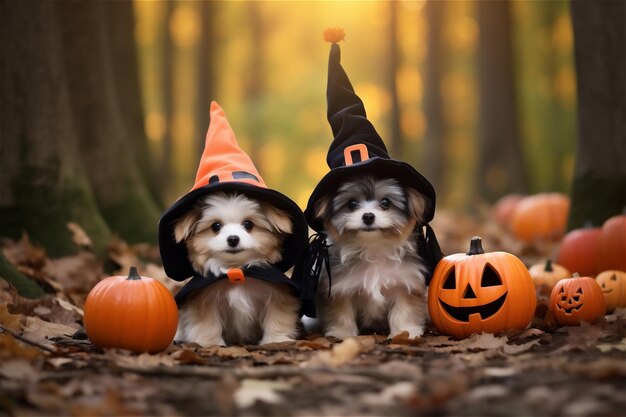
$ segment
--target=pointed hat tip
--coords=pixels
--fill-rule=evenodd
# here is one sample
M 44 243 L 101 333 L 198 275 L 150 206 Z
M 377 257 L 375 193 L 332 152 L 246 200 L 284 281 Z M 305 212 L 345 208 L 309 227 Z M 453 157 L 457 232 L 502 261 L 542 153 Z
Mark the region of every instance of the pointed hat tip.
M 341 28 L 327 28 L 323 33 L 323 37 L 326 42 L 333 43 L 337 43 L 345 39 L 345 31 Z

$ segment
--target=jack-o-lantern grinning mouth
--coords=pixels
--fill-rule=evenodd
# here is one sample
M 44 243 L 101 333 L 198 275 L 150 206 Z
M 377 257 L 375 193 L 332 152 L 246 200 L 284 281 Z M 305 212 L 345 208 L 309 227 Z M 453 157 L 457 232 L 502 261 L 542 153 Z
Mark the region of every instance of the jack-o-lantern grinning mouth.
M 567 307 L 569 308 L 563 307 L 557 304 L 557 307 L 561 310 L 566 314 L 572 314 L 572 312 L 578 311 L 584 305 L 582 304 L 581 304 L 575 307 Z
M 439 299 L 440 303 L 446 312 L 455 319 L 462 322 L 469 322 L 470 315 L 475 314 L 480 314 L 482 320 L 484 320 L 491 316 L 501 309 L 509 292 L 505 292 L 503 295 L 494 301 L 485 305 L 469 307 L 455 307 L 448 304 Z

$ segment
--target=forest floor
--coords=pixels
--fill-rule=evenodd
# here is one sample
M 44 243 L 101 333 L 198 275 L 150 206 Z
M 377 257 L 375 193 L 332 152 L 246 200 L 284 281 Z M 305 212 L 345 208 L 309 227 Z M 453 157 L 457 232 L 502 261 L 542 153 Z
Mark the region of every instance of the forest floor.
M 6 257 L 45 288 L 50 295 L 36 301 L 20 297 L 6 282 L 0 279 L 0 416 L 122 416 L 181 416 L 228 415 L 255 416 L 425 415 L 448 416 L 626 416 L 626 310 L 619 310 L 595 323 L 572 327 L 557 327 L 551 321 L 544 297 L 540 297 L 535 319 L 528 329 L 499 335 L 484 334 L 457 341 L 429 329 L 421 339 L 409 340 L 401 335 L 391 340 L 379 335 L 361 336 L 343 341 L 312 334 L 296 342 L 261 346 L 201 347 L 194 345 L 172 345 L 159 355 L 135 354 L 122 350 L 101 350 L 87 341 L 82 330 L 82 308 L 87 291 L 110 270 L 123 271 L 136 264 L 142 275 L 158 278 L 175 292 L 175 284 L 164 277 L 155 248 L 144 245 L 129 246 L 118 240 L 109 247 L 105 263 L 85 248 L 73 257 L 50 259 L 25 238 L 18 242 L 5 242 L 2 249 Z M 527 265 L 554 253 L 554 246 L 526 247 L 514 241 L 502 229 L 480 220 L 439 215 L 435 226 L 442 248 L 448 253 L 464 251 L 472 234 L 482 234 L 485 250 L 506 250 L 520 256 Z M 88 237 L 76 234 L 77 245 L 88 246 Z

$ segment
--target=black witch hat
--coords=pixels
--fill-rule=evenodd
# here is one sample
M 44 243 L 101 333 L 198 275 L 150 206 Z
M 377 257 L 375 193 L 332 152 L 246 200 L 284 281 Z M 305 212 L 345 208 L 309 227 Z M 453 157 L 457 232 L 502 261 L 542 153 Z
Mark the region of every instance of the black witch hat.
M 340 49 L 338 43 L 345 37 L 342 29 L 328 29 L 324 34 L 324 39 L 331 43 L 328 70 L 327 99 L 327 117 L 332 129 L 334 139 L 330 146 L 327 156 L 327 163 L 331 170 L 318 183 L 309 199 L 305 214 L 310 227 L 319 232 L 323 232 L 323 222 L 315 216 L 315 206 L 325 196 L 336 191 L 340 185 L 346 181 L 365 175 L 383 178 L 394 178 L 404 187 L 413 188 L 422 194 L 427 200 L 423 224 L 418 226 L 427 229 L 420 234 L 418 244 L 420 256 L 433 267 L 442 258 L 434 232 L 428 224 L 434 217 L 436 198 L 436 193 L 431 183 L 410 164 L 391 158 L 383 141 L 371 123 L 367 118 L 363 102 L 356 94 L 352 85 L 340 62 Z

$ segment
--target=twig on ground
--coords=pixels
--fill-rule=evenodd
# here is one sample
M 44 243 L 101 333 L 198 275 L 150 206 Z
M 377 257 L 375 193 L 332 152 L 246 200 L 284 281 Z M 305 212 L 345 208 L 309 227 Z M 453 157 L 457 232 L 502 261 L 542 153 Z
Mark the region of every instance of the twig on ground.
M 1 324 L 0 325 L 0 330 L 7 333 L 11 335 L 15 338 L 25 343 L 33 346 L 43 350 L 50 353 L 56 353 L 56 351 L 46 346 L 34 341 L 24 337 L 18 333 L 12 330 Z

